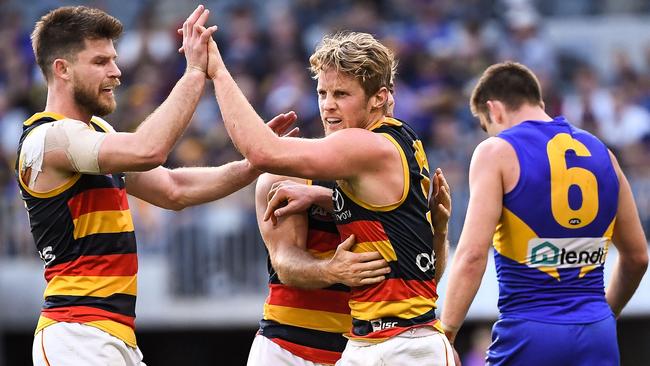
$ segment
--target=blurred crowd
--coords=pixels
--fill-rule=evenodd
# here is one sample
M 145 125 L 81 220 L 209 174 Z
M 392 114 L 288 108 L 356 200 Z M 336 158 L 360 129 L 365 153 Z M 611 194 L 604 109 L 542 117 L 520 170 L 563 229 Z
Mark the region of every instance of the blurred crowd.
M 533 69 L 542 81 L 547 112 L 552 115 L 565 115 L 570 121 L 602 138 L 615 152 L 633 182 L 646 229 L 650 224 L 650 44 L 644 46 L 642 62 L 634 62 L 625 49 L 597 57 L 612 58 L 605 73 L 592 59 L 556 47 L 547 37 L 546 20 L 564 16 L 599 16 L 613 12 L 650 16 L 650 4 L 640 0 L 585 0 L 563 1 L 493 0 L 412 0 L 346 1 L 342 0 L 250 1 L 221 0 L 204 2 L 212 10 L 211 21 L 219 25 L 216 38 L 228 67 L 256 110 L 267 120 L 290 109 L 298 112 L 300 129 L 307 138 L 322 134 L 314 82 L 308 71 L 308 58 L 323 34 L 344 30 L 366 31 L 376 35 L 397 54 L 398 64 L 395 116 L 409 122 L 419 134 L 428 152 L 430 166 L 443 168 L 452 188 L 454 203 L 451 231 L 452 244 L 460 233 L 467 200 L 467 170 L 473 149 L 485 136 L 468 110 L 468 95 L 478 75 L 491 63 L 508 59 L 520 61 Z M 45 106 L 45 85 L 32 53 L 29 34 L 38 17 L 63 2 L 55 1 L 24 2 L 0 0 L 0 201 L 0 257 L 10 255 L 36 256 L 13 174 L 16 148 L 22 121 Z M 194 4 L 174 1 L 124 1 L 96 0 L 84 4 L 103 8 L 123 21 L 126 31 L 117 44 L 122 85 L 117 91 L 118 109 L 105 118 L 119 130 L 131 131 L 162 102 L 185 69 L 184 58 L 176 52 L 181 40 L 175 31 Z M 179 213 L 168 213 L 132 199 L 131 203 L 141 252 L 163 252 L 173 236 L 165 234 L 170 225 L 179 228 L 177 232 L 197 227 L 213 236 L 240 230 L 256 230 L 251 188 L 219 202 Z M 218 165 L 241 157 L 227 138 L 210 84 L 197 109 L 194 120 L 166 163 L 168 167 Z

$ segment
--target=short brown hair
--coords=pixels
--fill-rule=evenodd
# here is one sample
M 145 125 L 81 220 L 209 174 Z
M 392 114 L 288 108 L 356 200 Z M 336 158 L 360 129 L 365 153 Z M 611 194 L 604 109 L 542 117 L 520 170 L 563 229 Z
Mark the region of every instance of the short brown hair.
M 482 114 L 487 114 L 487 109 L 486 102 L 490 100 L 497 100 L 503 103 L 508 110 L 518 110 L 524 103 L 543 106 L 542 93 L 539 81 L 533 72 L 528 68 L 522 64 L 516 62 L 508 61 L 501 63 L 495 64 L 487 68 L 479 80 L 472 93 L 470 100 L 470 106 L 472 114 L 477 117 Z
M 350 75 L 359 80 L 362 87 L 368 97 L 379 91 L 381 87 L 393 90 L 394 77 L 396 66 L 393 52 L 368 33 L 354 32 L 341 32 L 334 35 L 326 36 L 309 59 L 314 79 L 318 78 L 319 72 L 333 67 L 336 71 Z
M 32 45 L 36 60 L 47 80 L 51 74 L 51 66 L 53 61 L 58 58 L 72 59 L 79 52 L 85 48 L 85 39 L 109 39 L 114 40 L 118 38 L 123 31 L 123 27 L 120 21 L 101 10 L 82 6 L 69 6 L 55 9 L 42 16 L 37 22 L 31 35 Z

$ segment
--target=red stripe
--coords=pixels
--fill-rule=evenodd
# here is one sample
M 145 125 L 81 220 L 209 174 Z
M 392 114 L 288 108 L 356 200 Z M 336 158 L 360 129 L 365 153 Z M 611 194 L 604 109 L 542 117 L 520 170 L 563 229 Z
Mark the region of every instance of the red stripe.
M 96 189 L 90 189 L 82 192 L 76 195 L 68 201 L 68 206 L 71 212 L 72 220 L 76 219 L 80 216 L 91 212 L 102 211 L 116 211 L 127 210 L 129 209 L 127 197 L 125 189 L 111 188 L 100 188 Z
M 421 296 L 427 298 L 437 298 L 436 285 L 435 280 L 425 281 L 397 279 L 387 279 L 374 286 L 363 288 L 352 288 L 351 299 L 355 301 L 364 302 L 393 301 L 406 300 L 417 296 Z
M 338 233 L 331 233 L 319 230 L 310 229 L 308 232 L 307 241 L 307 248 L 321 252 L 325 252 L 336 249 L 340 242 Z
M 296 344 L 279 338 L 273 338 L 272 341 L 291 353 L 308 361 L 325 364 L 335 364 L 341 357 L 341 352 L 329 351 Z
M 130 254 L 91 255 L 86 256 L 82 256 L 71 262 L 62 263 L 45 269 L 45 279 L 49 282 L 55 275 L 68 276 L 132 276 L 137 274 L 138 267 L 137 254 L 134 253 Z
M 357 243 L 377 241 L 384 241 L 388 240 L 388 237 L 384 230 L 383 225 L 378 221 L 355 221 L 347 224 L 337 225 L 337 228 L 340 234 L 340 238 L 346 239 L 349 235 L 354 234 Z
M 44 342 L 44 329 L 42 329 L 41 332 L 41 346 L 42 352 L 46 366 L 51 366 L 48 359 L 47 355 L 45 351 Z
M 49 309 L 44 309 L 41 311 L 42 315 L 50 319 L 60 322 L 65 322 L 84 323 L 93 321 L 110 320 L 123 324 L 135 329 L 135 318 L 115 313 L 92 307 L 82 306 L 73 306 L 69 307 L 65 307 Z
M 348 303 L 350 293 L 348 292 L 319 289 L 300 289 L 278 284 L 269 284 L 270 292 L 266 300 L 268 304 L 302 309 L 324 311 L 345 314 L 350 314 L 350 309 Z

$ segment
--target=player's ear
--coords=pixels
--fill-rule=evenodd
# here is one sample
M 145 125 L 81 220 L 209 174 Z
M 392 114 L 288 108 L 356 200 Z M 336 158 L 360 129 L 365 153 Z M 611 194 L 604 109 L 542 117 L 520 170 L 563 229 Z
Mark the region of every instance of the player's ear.
M 388 103 L 389 93 L 388 89 L 385 87 L 381 87 L 377 93 L 372 97 L 372 104 L 371 104 L 373 109 L 380 109 L 382 108 Z
M 505 118 L 505 105 L 501 102 L 497 100 L 490 100 L 486 102 L 488 113 L 488 117 L 491 122 L 499 124 L 503 123 Z
M 52 66 L 52 72 L 55 76 L 65 80 L 70 80 L 71 76 L 71 66 L 67 60 L 62 58 L 58 58 L 53 61 Z

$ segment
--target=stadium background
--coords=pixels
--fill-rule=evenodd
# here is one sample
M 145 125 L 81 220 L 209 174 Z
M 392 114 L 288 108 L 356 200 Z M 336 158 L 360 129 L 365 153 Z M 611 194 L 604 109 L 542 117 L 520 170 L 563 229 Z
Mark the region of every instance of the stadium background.
M 323 34 L 342 29 L 372 32 L 395 51 L 399 60 L 395 116 L 410 122 L 418 131 L 428 151 L 430 166 L 443 168 L 453 191 L 453 214 L 450 231 L 452 245 L 458 240 L 467 201 L 467 170 L 473 147 L 486 136 L 477 128 L 467 106 L 468 93 L 480 72 L 492 62 L 513 58 L 531 67 L 542 79 L 548 114 L 562 114 L 601 137 L 616 153 L 630 178 L 646 233 L 650 227 L 650 4 L 647 0 L 387 0 L 377 1 L 299 0 L 250 1 L 222 0 L 203 2 L 212 11 L 210 22 L 220 25 L 217 38 L 228 67 L 255 108 L 266 119 L 286 110 L 296 110 L 304 136 L 318 136 L 321 132 L 314 83 L 307 70 L 308 57 Z M 140 256 L 138 319 L 139 342 L 148 365 L 244 365 L 265 295 L 266 261 L 254 218 L 252 186 L 224 200 L 179 212 L 168 212 L 131 199 Z M 118 109 L 107 118 L 118 130 L 132 130 L 163 100 L 184 69 L 184 58 L 176 53 L 180 40 L 174 31 L 197 3 L 171 0 L 151 1 L 30 1 L 0 0 L 0 365 L 31 365 L 31 340 L 44 286 L 41 267 L 13 175 L 13 163 L 22 121 L 45 106 L 45 83 L 34 61 L 29 38 L 34 22 L 49 9 L 66 4 L 82 4 L 102 8 L 123 21 L 126 31 L 117 45 L 123 85 L 117 90 Z M 239 158 L 223 128 L 212 88 L 208 86 L 190 126 L 165 165 L 172 167 L 221 164 Z M 482 351 L 489 343 L 489 329 L 496 316 L 497 289 L 491 262 L 480 292 L 456 344 L 467 366 L 482 365 Z M 647 277 L 618 324 L 623 366 L 650 365 L 650 284 Z

